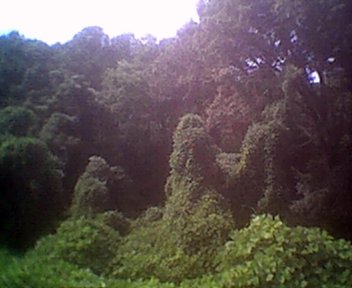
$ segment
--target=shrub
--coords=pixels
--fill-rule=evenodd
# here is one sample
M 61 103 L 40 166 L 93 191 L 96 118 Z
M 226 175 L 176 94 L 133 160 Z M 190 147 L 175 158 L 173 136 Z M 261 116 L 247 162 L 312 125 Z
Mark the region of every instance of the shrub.
M 112 209 L 118 194 L 125 191 L 129 185 L 129 179 L 125 174 L 121 167 L 110 167 L 104 159 L 98 156 L 93 156 L 89 158 L 89 162 L 84 172 L 78 180 L 75 186 L 73 201 L 71 208 L 71 213 L 73 217 L 79 217 L 83 216 L 88 217 L 94 217 L 97 213 L 101 213 Z
M 82 269 L 72 264 L 58 259 L 54 261 L 48 260 L 42 257 L 39 258 L 35 255 L 30 254 L 22 259 L 16 261 L 9 265 L 7 269 L 1 272 L 0 279 L 0 286 L 6 288 L 56 288 L 70 287 L 71 288 L 97 288 L 106 287 L 105 281 L 88 270 Z
M 220 266 L 218 268 L 219 273 L 215 278 L 221 287 L 252 287 L 324 287 L 352 287 L 352 244 L 343 240 L 336 240 L 325 232 L 317 228 L 306 228 L 300 227 L 290 228 L 285 225 L 276 217 L 262 215 L 254 218 L 249 227 L 232 233 L 231 240 L 225 244 L 222 253 L 218 254 Z
M 48 236 L 39 241 L 35 249 L 37 253 L 54 261 L 61 259 L 69 263 L 76 265 L 81 268 L 88 268 L 97 274 L 102 274 L 107 268 L 109 263 L 113 258 L 116 252 L 121 239 L 118 232 L 100 221 L 93 219 L 88 219 L 81 218 L 77 219 L 71 219 L 64 221 L 58 229 L 56 234 Z

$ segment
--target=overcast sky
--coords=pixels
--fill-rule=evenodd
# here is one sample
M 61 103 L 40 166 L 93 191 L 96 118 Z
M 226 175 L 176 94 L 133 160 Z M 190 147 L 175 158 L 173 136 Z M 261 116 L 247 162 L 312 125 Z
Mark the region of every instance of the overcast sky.
M 33 38 L 41 40 L 51 44 L 58 42 L 63 43 L 73 38 L 73 36 L 84 28 L 90 26 L 99 26 L 103 28 L 105 32 L 112 37 L 124 33 L 131 32 L 140 37 L 146 34 L 151 34 L 160 39 L 175 36 L 177 30 L 190 20 L 197 20 L 196 5 L 199 0 L 97 0 L 26 0 L 9 0 L 1 2 L 0 19 L 0 34 L 8 33 L 9 31 L 16 30 L 28 38 Z

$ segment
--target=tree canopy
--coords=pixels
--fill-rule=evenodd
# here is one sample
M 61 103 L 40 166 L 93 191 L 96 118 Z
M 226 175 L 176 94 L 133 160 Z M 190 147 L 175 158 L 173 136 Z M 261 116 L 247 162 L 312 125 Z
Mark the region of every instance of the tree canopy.
M 0 37 L 0 242 L 6 248 L 0 248 L 0 287 L 61 287 L 352 287 L 351 229 L 352 215 L 352 44 L 351 1 L 340 0 L 200 0 L 198 4 L 199 21 L 185 24 L 174 38 L 158 41 L 150 35 L 141 40 L 128 33 L 111 38 L 99 27 L 86 27 L 66 43 L 50 46 L 40 41 L 27 39 L 15 31 Z M 8 249 L 23 253 L 21 257 L 11 255 Z

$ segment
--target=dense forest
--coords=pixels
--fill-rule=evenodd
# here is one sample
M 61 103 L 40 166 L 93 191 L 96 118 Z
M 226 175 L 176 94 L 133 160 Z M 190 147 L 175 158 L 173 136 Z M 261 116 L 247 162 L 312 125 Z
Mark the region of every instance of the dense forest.
M 198 4 L 199 22 L 190 22 L 180 29 L 176 37 L 157 41 L 152 35 L 139 39 L 130 33 L 110 38 L 100 27 L 86 27 L 67 43 L 50 46 L 40 41 L 27 39 L 16 31 L 0 37 L 0 283 L 0 287 L 8 288 L 189 287 L 239 288 L 290 287 L 352 287 L 352 0 L 200 0 Z

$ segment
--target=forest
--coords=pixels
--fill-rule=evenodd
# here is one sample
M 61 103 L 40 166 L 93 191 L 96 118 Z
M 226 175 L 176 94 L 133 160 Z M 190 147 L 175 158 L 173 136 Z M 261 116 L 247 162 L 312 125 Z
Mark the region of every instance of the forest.
M 157 41 L 151 34 L 139 40 L 132 33 L 110 37 L 99 27 L 88 27 L 79 32 L 68 43 L 49 45 L 38 40 L 27 39 L 16 31 L 0 37 L 0 287 L 9 288 L 152 288 L 190 287 L 237 288 L 348 288 L 352 284 L 352 0 L 200 0 L 198 4 L 199 22 L 189 22 L 179 30 L 176 37 Z

